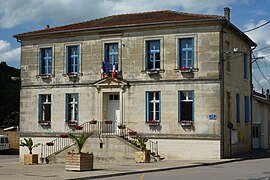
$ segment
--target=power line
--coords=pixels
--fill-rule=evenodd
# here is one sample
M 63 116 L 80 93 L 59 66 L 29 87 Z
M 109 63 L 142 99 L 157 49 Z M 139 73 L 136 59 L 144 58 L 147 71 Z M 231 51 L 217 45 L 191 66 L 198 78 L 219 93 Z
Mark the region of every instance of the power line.
M 269 22 L 270 24 L 270 21 L 267 22 L 257 27 L 244 31 L 243 32 L 245 33 L 253 31 L 258 29 L 268 24 Z
M 266 45 L 268 46 L 265 46 L 259 49 L 254 50 L 253 52 L 255 52 L 263 50 L 270 47 L 270 45 Z
M 264 89 L 262 86 L 257 80 L 253 74 L 252 75 L 252 76 L 255 81 L 261 88 L 262 89 Z

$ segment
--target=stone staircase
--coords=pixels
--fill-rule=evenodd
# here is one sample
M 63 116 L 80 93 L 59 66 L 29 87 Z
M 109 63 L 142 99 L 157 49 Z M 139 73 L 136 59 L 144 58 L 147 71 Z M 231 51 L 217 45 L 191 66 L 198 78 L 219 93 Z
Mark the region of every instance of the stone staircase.
M 139 147 L 133 143 L 135 139 L 143 135 L 136 132 L 136 131 L 129 129 L 126 125 L 120 124 L 110 121 L 105 121 L 101 122 L 99 121 L 94 120 L 83 123 L 81 126 L 74 125 L 69 133 L 73 133 L 77 135 L 84 133 L 95 132 L 87 141 L 84 146 L 82 152 L 93 152 L 96 161 L 121 161 L 134 160 L 134 155 L 136 151 L 139 151 Z M 63 163 L 65 160 L 65 155 L 69 152 L 75 151 L 76 153 L 76 148 L 71 139 L 67 137 L 67 134 L 59 134 L 59 137 L 50 142 L 52 144 L 42 144 L 41 151 L 41 160 L 46 163 L 50 162 Z M 158 142 L 148 140 L 148 148 L 151 154 L 151 158 L 155 161 L 160 159 L 158 152 Z

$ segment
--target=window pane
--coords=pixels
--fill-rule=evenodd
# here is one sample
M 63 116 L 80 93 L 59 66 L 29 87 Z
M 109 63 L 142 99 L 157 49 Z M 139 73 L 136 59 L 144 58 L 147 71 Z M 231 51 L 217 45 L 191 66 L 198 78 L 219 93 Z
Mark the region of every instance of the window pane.
M 192 102 L 181 102 L 181 120 L 192 120 Z
M 180 93 L 180 100 L 186 100 L 186 96 L 184 92 L 182 90 Z
M 5 138 L 5 143 L 9 143 L 8 138 Z
M 156 116 L 155 120 L 160 120 L 159 116 L 159 112 L 156 112 Z
M 4 144 L 4 138 L 0 138 L 1 140 L 1 144 Z

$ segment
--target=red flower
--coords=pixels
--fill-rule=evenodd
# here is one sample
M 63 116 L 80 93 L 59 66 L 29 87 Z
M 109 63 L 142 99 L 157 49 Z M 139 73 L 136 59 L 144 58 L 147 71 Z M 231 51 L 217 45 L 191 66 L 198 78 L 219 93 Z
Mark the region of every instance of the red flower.
M 53 146 L 55 144 L 52 142 L 47 142 L 46 145 L 49 146 Z
M 68 138 L 68 135 L 66 134 L 60 134 L 59 136 L 62 138 Z
M 160 122 L 157 120 L 148 120 L 147 123 L 152 124 L 158 124 Z
M 137 132 L 135 131 L 129 131 L 129 135 L 132 136 L 138 135 L 137 134 Z
M 112 121 L 111 120 L 107 120 L 103 122 L 105 122 L 105 124 L 112 124 Z
M 119 127 L 117 128 L 121 129 L 125 129 L 127 127 L 123 124 L 121 124 L 117 126 Z
M 89 121 L 89 124 L 97 124 L 97 120 L 96 120 L 92 119 L 94 120 Z
M 77 130 L 82 130 L 83 128 L 83 126 L 79 126 L 77 124 L 74 128 Z

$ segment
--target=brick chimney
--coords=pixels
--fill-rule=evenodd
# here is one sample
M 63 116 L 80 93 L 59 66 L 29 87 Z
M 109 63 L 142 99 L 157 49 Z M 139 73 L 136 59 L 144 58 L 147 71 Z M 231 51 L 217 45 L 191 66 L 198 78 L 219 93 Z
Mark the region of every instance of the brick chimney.
M 224 10 L 224 15 L 227 20 L 230 21 L 230 8 L 229 7 L 225 7 Z

